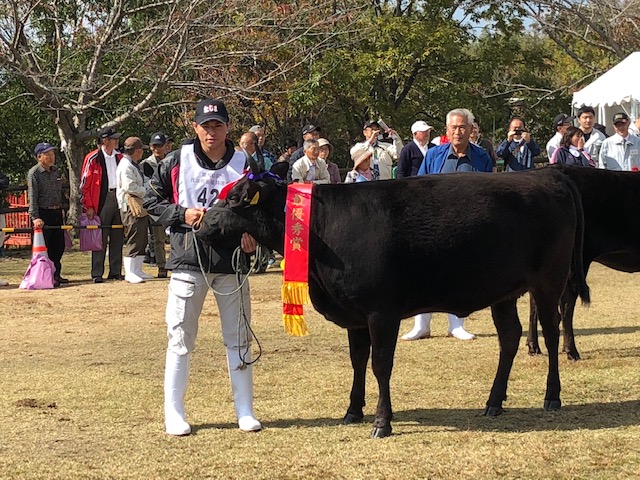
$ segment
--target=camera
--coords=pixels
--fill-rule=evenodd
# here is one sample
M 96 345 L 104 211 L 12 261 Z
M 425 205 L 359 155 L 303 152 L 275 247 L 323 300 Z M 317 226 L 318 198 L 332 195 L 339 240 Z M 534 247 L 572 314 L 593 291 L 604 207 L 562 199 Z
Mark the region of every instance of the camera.
M 515 129 L 514 131 L 515 135 L 519 136 L 523 134 L 526 131 L 522 129 Z

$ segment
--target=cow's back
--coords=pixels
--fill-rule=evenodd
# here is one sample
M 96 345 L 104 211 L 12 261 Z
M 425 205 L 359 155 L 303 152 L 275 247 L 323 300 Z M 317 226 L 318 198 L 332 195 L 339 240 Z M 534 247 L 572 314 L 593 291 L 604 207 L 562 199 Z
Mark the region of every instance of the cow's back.
M 463 316 L 492 304 L 511 295 L 524 293 L 530 285 L 546 275 L 554 275 L 550 268 L 566 272 L 574 243 L 577 218 L 575 199 L 565 177 L 557 171 L 548 169 L 510 175 L 470 174 L 437 175 L 351 185 L 320 185 L 314 191 L 310 253 L 310 294 L 315 307 L 333 321 L 346 326 L 365 322 L 370 311 L 405 317 L 424 311 L 448 311 Z
M 633 172 L 621 172 L 580 167 L 554 167 L 566 175 L 576 184 L 582 200 L 585 222 L 584 249 L 584 264 L 586 269 L 593 260 L 620 271 L 633 272 L 640 272 L 640 174 Z

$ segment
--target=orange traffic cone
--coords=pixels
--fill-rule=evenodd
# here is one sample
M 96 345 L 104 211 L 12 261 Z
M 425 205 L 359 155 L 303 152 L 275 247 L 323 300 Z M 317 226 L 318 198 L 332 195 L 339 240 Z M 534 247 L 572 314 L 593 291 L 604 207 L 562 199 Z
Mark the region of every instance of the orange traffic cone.
M 42 229 L 35 229 L 34 231 L 32 249 L 32 259 L 38 255 L 48 258 L 48 254 Z

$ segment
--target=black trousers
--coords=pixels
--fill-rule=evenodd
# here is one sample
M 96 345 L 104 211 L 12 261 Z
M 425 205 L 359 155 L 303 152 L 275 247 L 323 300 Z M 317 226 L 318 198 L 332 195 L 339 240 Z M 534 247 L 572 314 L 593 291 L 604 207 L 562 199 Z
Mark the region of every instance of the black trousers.
M 51 260 L 54 264 L 56 270 L 55 277 L 61 277 L 61 258 L 65 250 L 64 233 L 62 229 L 50 229 L 44 228 L 43 233 L 48 255 Z M 62 209 L 46 209 L 40 208 L 39 211 L 41 220 L 43 220 L 45 226 L 58 226 L 63 224 L 63 220 Z

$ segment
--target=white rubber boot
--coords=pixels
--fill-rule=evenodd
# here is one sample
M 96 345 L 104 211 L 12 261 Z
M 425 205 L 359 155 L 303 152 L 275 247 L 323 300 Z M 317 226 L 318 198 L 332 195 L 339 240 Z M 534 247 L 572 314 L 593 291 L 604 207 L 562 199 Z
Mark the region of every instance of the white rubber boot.
M 475 339 L 475 335 L 468 332 L 463 328 L 465 318 L 460 318 L 453 314 L 448 314 L 449 322 L 449 332 L 448 336 L 454 337 L 460 340 L 471 340 Z
M 153 278 L 153 276 L 148 274 L 143 271 L 143 265 L 144 257 L 139 255 L 135 256 L 137 257 L 133 257 L 134 269 L 134 271 L 136 275 L 144 280 L 147 280 Z
M 240 430 L 247 432 L 252 432 L 261 430 L 263 425 L 254 417 L 253 408 L 253 390 L 252 365 L 241 365 L 237 350 L 227 349 L 227 357 L 229 373 L 238 423 Z M 246 361 L 251 361 L 250 351 L 246 356 Z
M 167 351 L 166 358 L 164 386 L 164 400 L 165 422 L 166 434 L 177 436 L 189 435 L 191 432 L 191 426 L 186 422 L 184 407 L 184 398 L 186 391 L 188 381 L 189 367 L 189 354 L 183 355 L 179 355 L 171 351 Z
M 137 257 L 123 257 L 123 264 L 125 271 L 125 280 L 130 283 L 134 284 L 138 284 L 144 282 L 142 278 L 136 274 L 135 269 L 134 262 Z
M 424 313 L 422 314 L 415 315 L 414 320 L 414 326 L 412 330 L 406 334 L 401 337 L 401 340 L 408 341 L 418 340 L 428 338 L 431 336 L 430 327 L 432 315 L 431 313 Z

